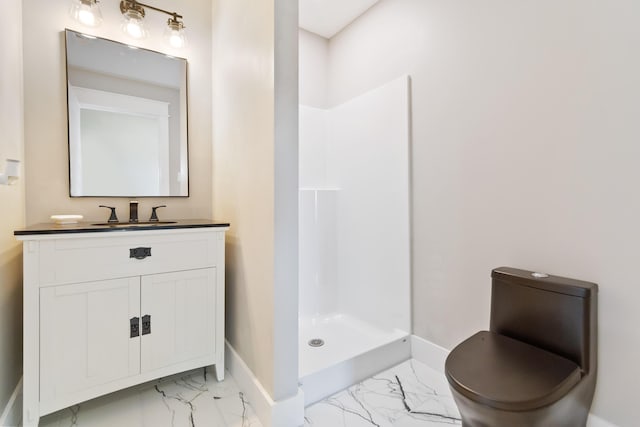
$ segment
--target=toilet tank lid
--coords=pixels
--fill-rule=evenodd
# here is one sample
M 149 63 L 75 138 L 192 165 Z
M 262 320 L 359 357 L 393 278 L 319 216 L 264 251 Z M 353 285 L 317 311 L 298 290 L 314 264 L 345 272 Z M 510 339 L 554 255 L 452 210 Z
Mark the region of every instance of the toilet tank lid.
M 535 288 L 584 298 L 588 298 L 598 292 L 598 285 L 594 283 L 580 280 L 557 276 L 541 274 L 536 272 L 508 267 L 500 267 L 492 270 L 491 278 L 495 279 Z

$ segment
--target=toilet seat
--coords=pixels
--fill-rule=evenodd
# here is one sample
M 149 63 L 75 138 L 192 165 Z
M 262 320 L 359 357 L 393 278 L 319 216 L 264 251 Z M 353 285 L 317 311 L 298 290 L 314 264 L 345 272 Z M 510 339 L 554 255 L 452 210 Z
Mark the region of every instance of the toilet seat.
M 548 405 L 562 398 L 581 378 L 581 371 L 576 363 L 557 355 L 517 340 L 488 331 L 481 331 L 464 341 L 451 351 L 445 363 L 445 372 L 450 385 L 457 391 L 473 401 L 498 409 L 512 411 L 525 411 Z

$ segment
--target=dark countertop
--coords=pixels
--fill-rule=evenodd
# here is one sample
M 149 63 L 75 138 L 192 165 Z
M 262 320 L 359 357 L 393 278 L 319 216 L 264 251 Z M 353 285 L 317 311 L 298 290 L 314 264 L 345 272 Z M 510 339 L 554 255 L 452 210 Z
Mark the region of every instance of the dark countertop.
M 57 234 L 83 233 L 106 232 L 117 232 L 178 229 L 195 228 L 229 227 L 229 223 L 221 222 L 205 219 L 191 219 L 187 220 L 165 220 L 152 224 L 144 223 L 138 224 L 126 223 L 104 224 L 107 222 L 95 221 L 87 221 L 64 225 L 52 223 L 45 223 L 35 224 L 13 232 L 17 236 L 32 235 Z

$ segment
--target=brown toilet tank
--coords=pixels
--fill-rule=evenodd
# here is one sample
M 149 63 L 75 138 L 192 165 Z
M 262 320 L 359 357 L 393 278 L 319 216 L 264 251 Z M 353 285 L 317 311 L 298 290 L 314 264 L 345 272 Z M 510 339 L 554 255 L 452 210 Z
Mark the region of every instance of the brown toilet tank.
M 595 374 L 596 368 L 597 326 L 597 298 L 598 286 L 593 283 L 505 267 L 492 270 L 492 288 L 490 330 L 549 351 L 573 361 L 582 369 L 582 377 Z

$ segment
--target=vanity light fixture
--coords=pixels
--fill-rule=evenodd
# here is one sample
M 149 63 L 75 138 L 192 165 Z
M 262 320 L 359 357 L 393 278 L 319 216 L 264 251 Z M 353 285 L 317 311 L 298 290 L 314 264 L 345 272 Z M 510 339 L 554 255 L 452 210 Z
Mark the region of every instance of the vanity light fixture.
M 72 18 L 83 25 L 90 27 L 98 27 L 102 21 L 102 15 L 98 4 L 98 0 L 73 0 L 69 12 Z
M 164 37 L 165 41 L 171 46 L 175 48 L 181 48 L 185 46 L 186 42 L 186 38 L 184 30 L 184 24 L 176 18 L 172 17 L 173 18 L 169 18 L 167 27 L 165 28 Z
M 175 12 L 171 12 L 146 4 L 133 0 L 122 0 L 120 3 L 120 10 L 124 18 L 122 26 L 122 30 L 131 37 L 137 39 L 141 39 L 147 37 L 148 33 L 144 24 L 145 8 L 157 11 L 171 16 L 168 20 L 164 35 L 165 39 L 169 45 L 175 48 L 180 48 L 184 47 L 186 43 L 185 28 L 181 20 L 183 17 Z
M 144 22 L 145 12 L 143 7 L 134 1 L 121 1 L 120 5 L 120 9 L 124 19 L 121 26 L 122 30 L 131 37 L 135 39 L 144 39 L 149 35 Z

